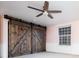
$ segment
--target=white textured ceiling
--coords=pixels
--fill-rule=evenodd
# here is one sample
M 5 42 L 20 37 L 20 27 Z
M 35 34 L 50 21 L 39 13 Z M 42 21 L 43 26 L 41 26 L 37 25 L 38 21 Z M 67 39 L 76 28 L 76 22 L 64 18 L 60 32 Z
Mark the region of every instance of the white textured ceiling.
M 42 8 L 44 1 L 22 1 L 24 2 L 21 1 L 17 2 L 19 1 L 8 2 L 10 1 L 6 2 L 0 2 L 0 13 L 7 14 L 14 17 L 22 19 L 26 21 L 31 22 L 45 26 L 47 26 L 57 24 L 68 22 L 72 21 L 79 20 L 79 2 L 77 1 L 75 2 L 74 0 L 73 2 L 69 1 L 49 1 L 49 10 L 62 10 L 62 13 L 54 14 L 51 15 L 55 18 L 53 19 L 51 19 L 45 15 L 39 17 L 37 18 L 38 17 L 34 17 L 40 13 L 41 12 L 31 9 L 27 8 L 27 6 L 32 6 L 37 8 L 42 9 Z

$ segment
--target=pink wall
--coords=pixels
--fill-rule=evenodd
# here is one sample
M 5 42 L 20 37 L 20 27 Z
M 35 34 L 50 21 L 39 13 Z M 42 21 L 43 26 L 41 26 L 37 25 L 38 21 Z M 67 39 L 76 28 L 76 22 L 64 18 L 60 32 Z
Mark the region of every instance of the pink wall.
M 74 54 L 79 55 L 79 21 L 72 21 L 74 22 L 64 23 L 65 24 L 52 25 L 48 27 L 47 28 L 47 35 L 46 40 L 47 38 L 46 45 L 46 50 L 52 52 L 58 52 L 63 53 Z M 59 45 L 59 41 L 58 28 L 59 28 L 65 26 L 71 26 L 71 45 L 69 46 L 63 45 Z
M 46 35 L 47 40 L 45 40 L 49 43 L 54 42 L 54 39 L 53 41 L 52 36 L 54 36 L 54 33 L 51 32 L 55 32 L 53 31 L 55 30 L 50 28 L 52 27 L 48 28 L 47 29 L 47 37 Z M 54 28 L 53 26 L 52 28 Z
M 1 45 L 2 33 L 2 22 L 3 18 L 2 20 L 3 16 L 0 16 L 0 43 Z

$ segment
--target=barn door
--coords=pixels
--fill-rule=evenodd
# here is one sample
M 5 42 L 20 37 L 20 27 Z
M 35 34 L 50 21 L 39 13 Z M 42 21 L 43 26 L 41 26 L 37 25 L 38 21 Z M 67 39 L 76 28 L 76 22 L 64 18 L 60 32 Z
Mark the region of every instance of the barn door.
M 45 49 L 45 42 L 46 44 L 45 40 L 46 42 L 45 38 L 46 36 L 45 31 L 46 33 L 45 28 L 39 26 L 33 25 L 32 28 L 32 53 L 40 52 L 45 51 L 46 47 Z
M 9 23 L 9 57 L 12 57 L 22 55 L 31 53 L 31 26 L 28 24 L 27 24 L 20 22 L 12 20 L 10 20 Z

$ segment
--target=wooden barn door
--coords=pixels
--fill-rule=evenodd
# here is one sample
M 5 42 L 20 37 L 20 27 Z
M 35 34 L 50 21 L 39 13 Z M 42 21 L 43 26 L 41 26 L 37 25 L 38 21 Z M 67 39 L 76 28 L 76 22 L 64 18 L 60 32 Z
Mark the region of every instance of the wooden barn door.
M 29 54 L 31 53 L 31 25 L 24 23 L 12 20 L 10 20 L 9 23 L 9 57 L 20 56 L 20 55 Z
M 45 43 L 46 45 L 46 39 L 45 41 L 46 36 L 45 32 L 46 34 L 46 29 L 42 27 L 35 25 L 33 25 L 32 28 L 32 53 L 40 52 L 45 51 L 46 47 Z

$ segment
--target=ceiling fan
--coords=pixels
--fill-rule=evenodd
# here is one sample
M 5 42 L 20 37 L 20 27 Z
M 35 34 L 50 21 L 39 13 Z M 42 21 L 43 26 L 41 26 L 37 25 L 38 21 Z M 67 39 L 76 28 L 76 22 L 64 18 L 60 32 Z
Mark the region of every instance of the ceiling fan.
M 43 10 L 41 9 L 36 8 L 34 7 L 28 6 L 28 8 L 29 8 L 42 12 L 35 17 L 37 17 L 41 16 L 45 13 L 48 14 L 46 15 L 52 19 L 53 19 L 53 16 L 49 13 L 61 13 L 63 11 L 59 10 L 48 10 L 49 6 L 49 2 L 47 1 L 44 2 Z

